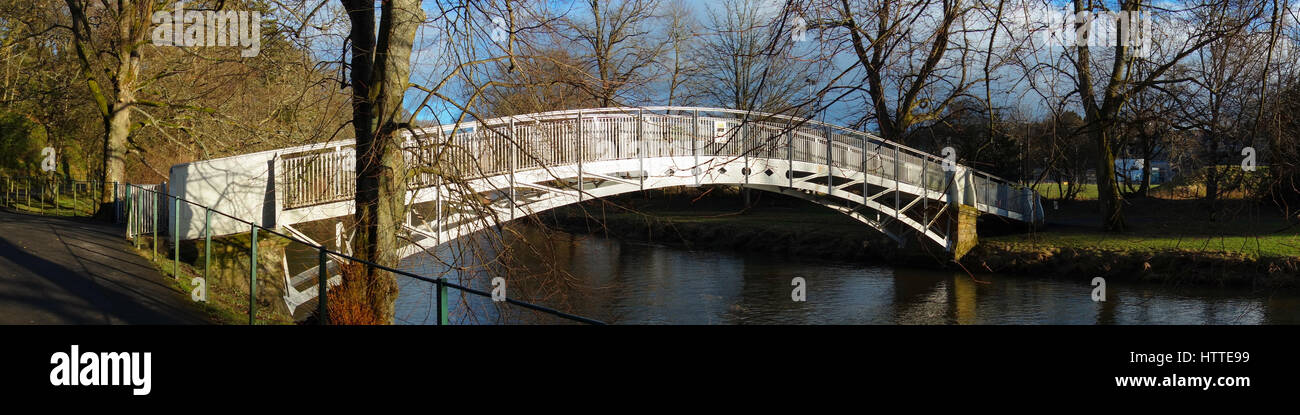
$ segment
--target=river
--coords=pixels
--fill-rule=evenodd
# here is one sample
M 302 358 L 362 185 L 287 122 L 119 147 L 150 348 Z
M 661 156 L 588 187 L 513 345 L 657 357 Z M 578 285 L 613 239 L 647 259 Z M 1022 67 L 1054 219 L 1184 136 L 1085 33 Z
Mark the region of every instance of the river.
M 680 248 L 627 241 L 600 236 L 553 233 L 547 238 L 534 228 L 524 227 L 523 239 L 551 241 L 540 248 L 517 240 L 507 244 L 516 252 L 504 284 L 509 297 L 616 324 L 1250 324 L 1294 324 L 1300 321 L 1300 297 L 1294 293 L 1270 294 L 1241 289 L 1186 287 L 1108 282 L 1105 302 L 1093 302 L 1090 278 L 1072 280 L 984 274 L 973 277 L 965 273 L 721 251 L 692 251 Z M 502 324 L 565 323 L 559 319 L 473 296 L 461 296 L 452 289 L 451 318 L 453 324 Z M 434 296 L 431 284 L 402 277 L 396 317 L 399 324 L 434 324 Z M 450 271 L 427 254 L 405 260 L 402 268 L 428 275 L 444 271 L 449 278 L 486 291 L 493 289 L 489 277 L 507 272 Z M 805 301 L 792 300 L 793 279 L 804 279 Z M 502 250 L 490 248 L 458 250 L 481 258 Z M 445 259 L 455 253 L 445 249 L 437 254 Z M 461 264 L 483 262 L 462 259 Z

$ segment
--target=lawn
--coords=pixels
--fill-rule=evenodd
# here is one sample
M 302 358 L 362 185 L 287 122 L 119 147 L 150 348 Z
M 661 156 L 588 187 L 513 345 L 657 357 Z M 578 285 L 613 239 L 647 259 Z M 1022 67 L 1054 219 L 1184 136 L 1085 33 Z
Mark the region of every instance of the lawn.
M 1039 193 L 1043 199 L 1060 199 L 1061 195 L 1061 191 L 1065 190 L 1065 186 L 1061 185 L 1059 189 L 1057 184 L 1053 183 L 1041 183 L 1034 187 Z M 1081 189 L 1076 196 L 1076 200 L 1096 200 L 1099 194 L 1097 184 L 1081 184 Z M 1151 188 L 1152 194 L 1161 194 L 1162 190 L 1159 184 L 1153 184 Z M 1122 190 L 1125 189 L 1123 184 L 1120 184 Z
M 1066 189 L 1064 183 L 1058 188 L 1057 183 L 1041 183 L 1034 187 L 1044 199 L 1060 199 L 1062 191 Z M 1097 185 L 1093 184 L 1083 184 L 1081 189 L 1077 196 L 1078 200 L 1093 200 L 1097 199 L 1098 195 Z
M 1129 230 L 1122 233 L 1110 233 L 1100 230 L 1097 201 L 1078 201 L 1061 205 L 1060 210 L 1047 210 L 1048 225 L 1038 233 L 980 237 L 984 241 L 1018 244 L 1030 244 L 1060 247 L 1085 247 L 1112 250 L 1181 250 L 1211 252 L 1234 252 L 1259 257 L 1300 257 L 1300 226 L 1289 226 L 1284 219 L 1266 206 L 1240 201 L 1230 201 L 1221 204 L 1217 214 L 1212 215 L 1206 204 L 1198 200 L 1147 199 L 1126 199 L 1124 211 Z

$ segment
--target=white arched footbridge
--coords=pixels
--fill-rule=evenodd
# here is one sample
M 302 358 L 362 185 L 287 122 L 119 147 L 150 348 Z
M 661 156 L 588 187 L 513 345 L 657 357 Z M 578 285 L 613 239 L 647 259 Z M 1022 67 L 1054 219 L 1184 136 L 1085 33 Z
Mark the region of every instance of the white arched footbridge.
M 409 242 L 400 252 L 403 258 L 503 222 L 585 200 L 672 186 L 733 185 L 796 196 L 844 213 L 901 243 L 918 238 L 950 252 L 958 249 L 958 212 L 963 205 L 977 212 L 1029 223 L 1040 223 L 1044 216 L 1037 193 L 996 177 L 869 134 L 800 118 L 715 108 L 649 107 L 591 109 L 523 115 L 404 132 L 403 143 L 412 172 L 435 165 L 442 174 L 414 173 L 406 199 L 412 208 L 405 227 Z M 304 237 L 293 225 L 353 215 L 355 153 L 352 140 L 308 145 L 173 166 L 169 193 L 238 217 L 261 218 L 262 226 L 278 226 Z M 185 207 L 179 212 L 183 239 L 202 237 L 203 215 Z M 248 232 L 243 226 L 213 222 L 214 235 Z M 314 287 L 287 299 L 291 309 L 316 294 Z M 309 270 L 297 278 L 313 278 L 317 271 Z

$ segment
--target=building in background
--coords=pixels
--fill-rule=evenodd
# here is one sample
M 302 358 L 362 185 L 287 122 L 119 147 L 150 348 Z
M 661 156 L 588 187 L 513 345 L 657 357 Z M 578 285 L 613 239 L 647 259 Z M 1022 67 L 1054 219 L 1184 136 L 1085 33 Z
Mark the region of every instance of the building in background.
M 1136 183 L 1141 182 L 1145 160 L 1143 159 L 1116 159 L 1115 164 L 1117 180 L 1122 183 L 1127 181 Z M 1170 165 L 1167 161 L 1151 160 L 1151 184 L 1155 185 L 1164 183 L 1173 177 L 1173 172 Z

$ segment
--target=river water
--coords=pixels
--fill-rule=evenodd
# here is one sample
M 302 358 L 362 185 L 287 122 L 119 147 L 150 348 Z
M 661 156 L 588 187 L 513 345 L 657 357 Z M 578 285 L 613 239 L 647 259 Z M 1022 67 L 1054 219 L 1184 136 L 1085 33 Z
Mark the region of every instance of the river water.
M 489 292 L 491 276 L 505 275 L 505 293 L 514 298 L 617 324 L 1294 324 L 1300 321 L 1300 297 L 1292 293 L 1272 294 L 1247 290 L 1108 282 L 1105 302 L 1093 302 L 1089 276 L 1071 280 L 1001 275 L 972 276 L 962 273 L 724 251 L 696 251 L 590 235 L 554 233 L 547 239 L 535 229 L 525 228 L 524 239 L 546 239 L 550 245 L 539 248 L 517 241 L 509 243 L 518 258 L 506 272 L 501 266 L 492 274 L 467 269 L 456 271 L 440 263 L 457 255 L 447 250 L 437 252 L 444 260 L 436 262 L 430 254 L 409 258 L 402 267 L 428 276 L 443 271 L 448 278 Z M 449 305 L 453 324 L 553 324 L 563 320 L 473 296 L 462 296 L 453 289 Z M 434 324 L 434 295 L 431 284 L 402 278 L 396 316 L 399 324 Z M 792 301 L 793 279 L 805 280 L 805 301 Z M 487 257 L 501 249 L 463 249 L 462 256 Z M 462 259 L 461 264 L 482 262 Z

